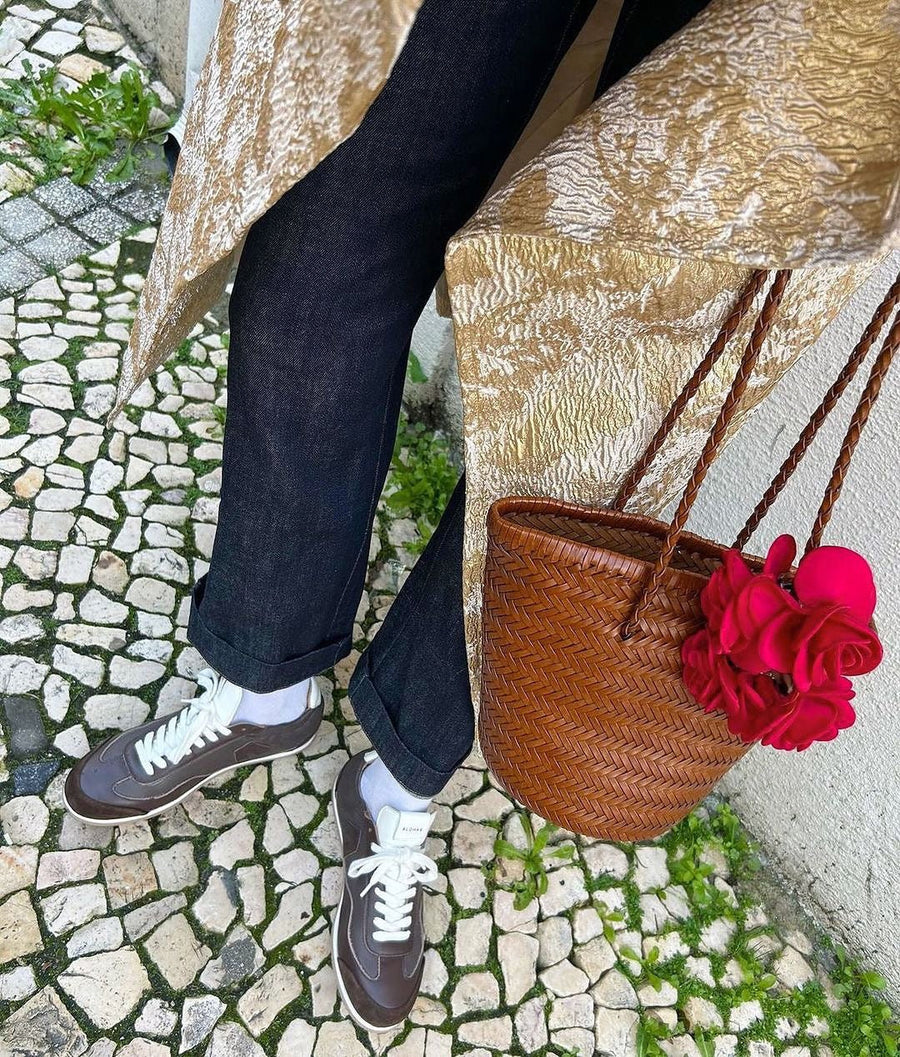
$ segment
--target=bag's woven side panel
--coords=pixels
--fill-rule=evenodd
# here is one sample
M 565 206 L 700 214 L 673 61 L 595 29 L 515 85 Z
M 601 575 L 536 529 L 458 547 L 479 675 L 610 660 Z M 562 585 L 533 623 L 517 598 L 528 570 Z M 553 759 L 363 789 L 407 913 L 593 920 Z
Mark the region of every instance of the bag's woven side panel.
M 552 512 L 557 529 L 568 520 L 562 535 L 531 531 L 493 512 L 486 566 L 484 605 L 484 658 L 480 726 L 481 746 L 489 766 L 512 795 L 539 814 L 577 832 L 613 840 L 642 840 L 664 832 L 687 814 L 749 748 L 729 733 L 723 715 L 706 714 L 690 697 L 682 682 L 680 648 L 684 639 L 701 625 L 699 594 L 708 573 L 678 568 L 669 569 L 636 634 L 623 642 L 618 633 L 648 572 L 648 562 L 632 555 L 651 552 L 667 526 L 649 519 L 614 513 L 580 512 L 573 505 L 524 501 Z M 705 553 L 678 563 L 697 570 L 721 548 L 705 544 Z M 515 510 L 515 499 L 497 505 Z

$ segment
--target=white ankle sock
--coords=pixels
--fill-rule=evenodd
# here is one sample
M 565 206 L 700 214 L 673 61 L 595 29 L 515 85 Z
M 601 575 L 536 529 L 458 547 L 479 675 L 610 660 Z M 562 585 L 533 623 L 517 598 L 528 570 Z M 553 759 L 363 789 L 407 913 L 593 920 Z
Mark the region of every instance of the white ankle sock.
M 310 698 L 312 677 L 288 687 L 269 693 L 257 693 L 244 689 L 232 723 L 245 722 L 261 725 L 275 725 L 289 722 L 298 718 L 306 709 Z
M 377 820 L 381 808 L 387 805 L 398 811 L 413 812 L 425 811 L 431 803 L 431 798 L 419 798 L 404 788 L 393 776 L 379 757 L 373 752 L 369 761 L 362 774 L 360 781 L 360 790 L 372 819 Z

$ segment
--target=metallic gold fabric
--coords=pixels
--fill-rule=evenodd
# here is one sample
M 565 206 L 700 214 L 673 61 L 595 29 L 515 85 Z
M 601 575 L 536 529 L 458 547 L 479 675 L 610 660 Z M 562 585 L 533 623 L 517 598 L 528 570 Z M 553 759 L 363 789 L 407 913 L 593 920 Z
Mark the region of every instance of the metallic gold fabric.
M 336 146 L 352 134 L 383 85 L 404 42 L 422 0 L 225 0 L 217 30 L 199 81 L 188 118 L 183 147 L 126 354 L 114 417 L 133 391 L 178 344 L 221 294 L 233 257 L 252 223 Z
M 136 387 L 168 356 L 221 294 L 238 250 L 251 225 L 287 190 L 354 131 L 385 82 L 406 38 L 422 0 L 226 0 L 188 117 L 182 150 L 126 355 L 113 420 Z M 498 179 L 498 183 L 550 142 L 590 101 L 622 0 L 601 0 L 585 22 Z
M 831 321 L 883 252 L 898 246 L 898 177 L 900 173 L 900 4 L 871 0 L 847 7 L 835 0 L 719 0 L 609 92 L 487 202 L 449 245 L 446 264 L 463 394 L 467 481 L 463 590 L 473 691 L 479 687 L 480 609 L 486 514 L 492 499 L 511 494 L 545 495 L 590 503 L 605 502 L 643 449 L 678 389 L 705 351 L 754 266 L 797 267 L 744 407 L 744 417 Z M 749 322 L 664 449 L 634 505 L 656 514 L 681 488 L 731 377 Z
M 598 0 L 552 78 L 536 110 L 498 175 L 488 194 L 505 185 L 511 176 L 561 133 L 593 100 L 598 80 L 622 6 L 622 0 Z M 446 283 L 446 276 L 442 275 L 436 287 L 435 307 L 440 315 L 449 318 L 452 314 Z

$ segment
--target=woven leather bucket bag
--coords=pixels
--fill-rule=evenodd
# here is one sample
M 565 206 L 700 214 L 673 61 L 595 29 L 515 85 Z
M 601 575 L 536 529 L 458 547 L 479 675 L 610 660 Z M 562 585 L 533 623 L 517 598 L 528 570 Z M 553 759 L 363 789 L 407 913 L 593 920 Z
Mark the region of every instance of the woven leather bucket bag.
M 703 624 L 699 596 L 727 546 L 683 531 L 692 505 L 744 394 L 791 273 L 774 273 L 732 384 L 670 523 L 626 512 L 624 508 L 665 439 L 769 281 L 768 272 L 756 272 L 707 353 L 668 412 L 648 448 L 624 481 L 610 510 L 546 498 L 508 497 L 495 501 L 489 511 L 483 611 L 483 658 L 479 736 L 486 762 L 506 791 L 537 814 L 575 832 L 611 840 L 642 840 L 659 835 L 687 815 L 750 747 L 729 732 L 723 714 L 706 712 L 690 696 L 682 681 L 681 644 Z M 798 464 L 813 438 L 875 343 L 900 300 L 899 276 L 734 544 L 741 550 Z M 819 545 L 860 434 L 900 340 L 900 314 L 881 346 L 841 447 L 806 550 Z

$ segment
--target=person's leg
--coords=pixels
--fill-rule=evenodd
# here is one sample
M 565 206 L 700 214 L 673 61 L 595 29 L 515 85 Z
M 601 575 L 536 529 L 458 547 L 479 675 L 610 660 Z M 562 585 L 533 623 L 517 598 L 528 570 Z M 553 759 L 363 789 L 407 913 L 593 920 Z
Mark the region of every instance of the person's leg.
M 450 776 L 472 744 L 473 720 L 462 620 L 461 572 L 464 483 L 460 481 L 438 526 L 353 675 L 349 693 L 358 719 L 375 747 L 373 752 L 351 758 L 338 775 L 332 800 L 344 854 L 344 886 L 333 929 L 333 961 L 340 993 L 352 1017 L 367 1030 L 384 1030 L 403 1022 L 418 995 L 424 961 L 422 884 L 434 878 L 437 869 L 426 853 L 425 841 L 434 815 L 423 808 Z M 426 97 L 436 92 L 444 104 L 439 116 L 430 109 L 421 117 L 432 158 L 426 178 L 433 183 L 426 196 L 433 205 L 445 194 L 458 197 L 460 178 L 467 184 L 466 214 L 454 216 L 457 226 L 474 208 L 527 121 L 559 59 L 589 11 L 592 1 L 425 0 L 400 61 L 379 101 L 391 103 L 394 78 L 408 78 L 415 97 L 426 86 Z M 422 105 L 399 92 L 404 108 Z M 430 286 L 441 266 L 438 259 L 428 277 Z M 389 120 L 406 121 L 409 116 L 388 115 Z M 466 178 L 457 170 L 460 163 L 469 170 Z
M 387 83 L 355 132 L 253 225 L 246 242 L 232 296 L 228 376 L 229 390 L 219 522 L 209 572 L 196 586 L 189 626 L 190 639 L 211 666 L 245 689 L 264 693 L 286 687 L 332 665 L 350 651 L 353 621 L 364 582 L 370 530 L 392 451 L 412 330 L 441 271 L 445 243 L 474 210 L 511 149 L 565 47 L 589 10 L 592 0 L 425 0 Z
M 474 734 L 462 612 L 461 571 L 465 481 L 461 479 L 426 550 L 413 568 L 372 644 L 363 652 L 348 687 L 354 710 L 379 752 L 388 774 L 395 779 L 394 804 L 399 807 L 409 796 L 422 798 L 435 795 L 470 751 Z M 598 84 L 597 97 L 707 5 L 710 0 L 625 0 Z M 379 801 L 390 794 L 389 780 L 379 775 L 377 790 Z
M 364 579 L 372 519 L 391 456 L 412 329 L 442 269 L 444 244 L 476 207 L 518 136 L 558 59 L 594 0 L 425 0 L 390 78 L 355 133 L 258 220 L 248 235 L 232 297 L 229 390 L 219 523 L 209 574 L 197 584 L 188 635 L 210 665 L 208 691 L 170 720 L 160 718 L 95 748 L 70 775 L 70 805 L 91 821 L 154 815 L 221 768 L 221 761 L 252 762 L 299 750 L 322 715 L 316 686 L 294 696 L 308 711 L 272 725 L 240 715 L 244 692 L 261 695 L 291 688 L 347 654 Z M 469 694 L 433 707 L 470 713 Z M 147 763 L 134 763 L 139 743 Z M 117 793 L 128 774 L 127 797 Z
M 595 93 L 595 99 L 628 73 L 654 49 L 681 29 L 709 4 L 711 0 L 624 0 L 607 53 Z
M 369 647 L 362 654 L 349 683 L 350 699 L 357 717 L 393 778 L 407 791 L 420 798 L 433 797 L 443 787 L 472 748 L 474 726 L 462 614 L 462 553 L 464 514 L 464 478 L 460 479 L 435 531 L 419 557 Z

